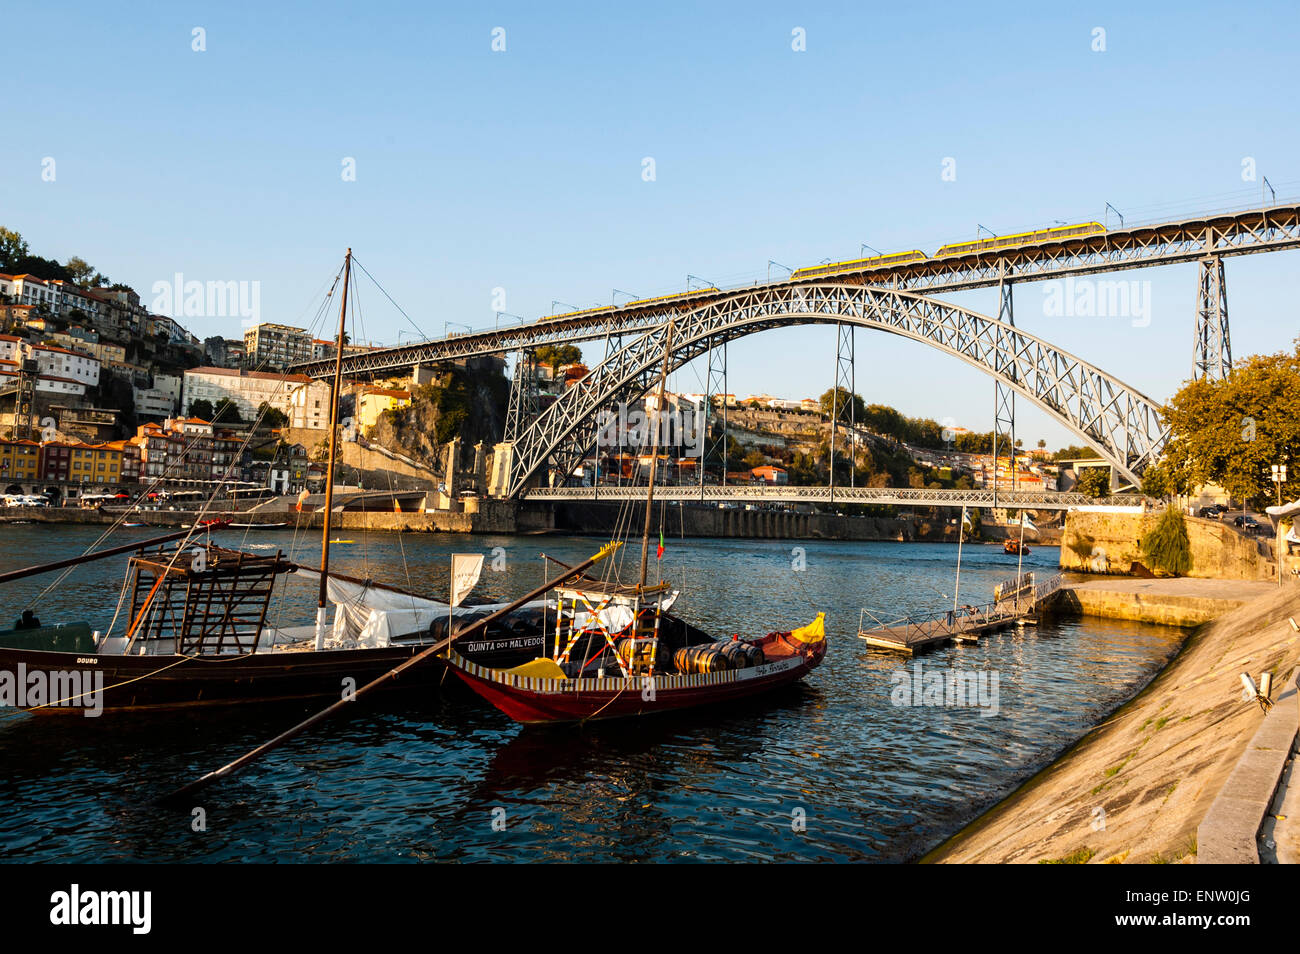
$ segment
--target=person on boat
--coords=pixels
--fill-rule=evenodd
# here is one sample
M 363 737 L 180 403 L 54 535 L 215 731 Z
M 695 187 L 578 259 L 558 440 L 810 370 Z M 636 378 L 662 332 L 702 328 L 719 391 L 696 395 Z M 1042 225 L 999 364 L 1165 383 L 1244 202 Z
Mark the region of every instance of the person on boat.
M 39 620 L 30 609 L 23 611 L 22 616 L 14 623 L 14 630 L 27 630 L 39 628 L 41 625 Z

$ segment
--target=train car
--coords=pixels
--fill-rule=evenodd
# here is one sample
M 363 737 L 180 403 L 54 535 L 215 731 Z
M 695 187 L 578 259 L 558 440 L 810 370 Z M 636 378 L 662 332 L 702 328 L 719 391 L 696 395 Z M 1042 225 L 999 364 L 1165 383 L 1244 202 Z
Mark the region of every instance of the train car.
M 1103 233 L 1107 230 L 1101 223 L 1087 222 L 995 237 L 968 242 L 948 244 L 940 248 L 936 254 L 936 258 L 1015 246 L 1021 246 Z
M 801 268 L 794 271 L 791 277 L 796 280 L 850 272 L 861 271 L 924 260 L 928 257 L 921 250 L 910 250 L 905 252 L 894 253 L 861 259 Z
M 595 306 L 590 308 L 573 311 L 556 315 L 543 316 L 539 321 L 544 322 L 608 312 L 614 309 L 610 306 Z
M 624 309 L 652 304 L 659 302 L 718 292 L 714 287 L 689 291 L 671 293 L 659 296 L 631 301 L 620 305 L 598 306 L 565 313 L 557 315 L 545 316 L 539 320 L 545 322 L 577 317 L 597 315 Z
M 715 288 L 707 288 L 681 292 L 677 292 L 659 296 L 631 301 L 623 305 L 617 306 L 620 308 L 627 308 L 641 306 L 671 299 L 683 298 L 697 296 L 702 294 L 715 293 L 719 290 Z

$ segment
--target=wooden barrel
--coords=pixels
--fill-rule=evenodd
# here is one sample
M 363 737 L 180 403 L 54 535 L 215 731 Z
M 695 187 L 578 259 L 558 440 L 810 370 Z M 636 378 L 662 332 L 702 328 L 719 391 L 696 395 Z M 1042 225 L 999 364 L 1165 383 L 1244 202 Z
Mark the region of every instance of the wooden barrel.
M 728 664 L 727 668 L 732 670 L 752 667 L 760 665 L 764 662 L 764 656 L 761 648 L 749 642 L 737 639 L 729 639 L 712 644 L 727 660 Z
M 716 644 L 703 644 L 679 649 L 673 659 L 678 672 L 685 674 L 705 674 L 729 670 L 728 660 L 718 649 Z
M 655 652 L 655 643 L 648 641 L 634 642 L 631 638 L 621 637 L 615 640 L 615 648 L 618 655 L 623 662 L 631 668 L 636 669 L 644 668 L 648 669 Z M 662 667 L 664 660 L 661 655 L 657 660 Z

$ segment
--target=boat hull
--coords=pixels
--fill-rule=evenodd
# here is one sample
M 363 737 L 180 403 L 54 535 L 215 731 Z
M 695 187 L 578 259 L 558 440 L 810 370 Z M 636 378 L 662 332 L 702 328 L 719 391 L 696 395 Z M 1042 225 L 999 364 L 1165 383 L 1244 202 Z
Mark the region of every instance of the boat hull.
M 637 717 L 735 701 L 778 689 L 801 680 L 819 664 L 825 653 L 825 639 L 811 644 L 802 643 L 787 633 L 773 633 L 758 642 L 769 661 L 756 667 L 704 674 L 663 674 L 653 678 L 615 676 L 600 678 L 553 679 L 528 677 L 482 667 L 453 652 L 448 662 L 453 671 L 480 696 L 516 721 L 527 724 L 547 724 Z
M 46 693 L 35 706 L 4 698 L 6 684 L 11 688 L 34 678 L 49 685 L 97 687 L 96 711 L 109 712 L 336 698 L 347 688 L 356 689 L 412 657 L 446 634 L 438 627 L 421 639 L 380 648 L 279 651 L 265 651 L 239 656 L 123 655 L 0 646 L 0 707 L 19 707 L 40 715 L 85 714 L 90 708 L 82 703 L 52 707 L 48 702 L 80 694 L 67 691 Z M 465 658 L 483 667 L 508 667 L 528 662 L 543 650 L 543 633 L 528 626 L 526 620 L 511 620 L 456 645 Z M 442 682 L 446 667 L 443 659 L 432 657 L 383 686 L 385 690 L 434 687 Z M 668 618 L 665 624 L 688 628 L 684 623 Z
M 131 711 L 337 697 L 347 688 L 358 688 L 410 658 L 425 647 L 406 646 L 372 649 L 290 652 L 268 652 L 226 657 L 188 657 L 169 654 L 134 656 L 89 654 L 0 648 L 0 674 L 9 674 L 16 685 L 49 687 L 39 696 L 27 689 L 23 696 L 36 704 L 17 702 L 17 707 L 42 715 L 87 715 L 97 712 Z M 412 668 L 392 683 L 394 688 L 426 687 L 444 676 L 443 661 L 431 659 L 428 664 Z M 56 686 L 73 687 L 83 692 L 93 688 L 99 697 L 60 705 L 47 704 L 75 695 Z

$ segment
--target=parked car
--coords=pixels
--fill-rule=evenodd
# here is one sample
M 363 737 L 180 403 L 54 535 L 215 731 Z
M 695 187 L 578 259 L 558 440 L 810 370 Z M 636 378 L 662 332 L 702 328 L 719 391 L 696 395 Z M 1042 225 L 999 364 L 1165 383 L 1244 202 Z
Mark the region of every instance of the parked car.
M 1201 507 L 1197 512 L 1196 516 L 1207 519 L 1220 519 L 1220 512 L 1216 506 Z

